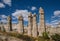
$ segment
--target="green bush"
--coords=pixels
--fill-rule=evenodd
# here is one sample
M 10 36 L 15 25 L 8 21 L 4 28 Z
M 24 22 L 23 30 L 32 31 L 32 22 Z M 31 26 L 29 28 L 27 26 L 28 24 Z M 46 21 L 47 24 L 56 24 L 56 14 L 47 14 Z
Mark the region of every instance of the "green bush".
M 49 37 L 47 32 L 43 32 L 42 34 L 43 38 L 48 39 L 49 39 Z
M 38 37 L 38 41 L 51 41 L 48 39 L 46 39 L 40 36 Z
M 58 34 L 53 35 L 51 36 L 53 40 L 58 41 L 60 41 L 60 35 Z

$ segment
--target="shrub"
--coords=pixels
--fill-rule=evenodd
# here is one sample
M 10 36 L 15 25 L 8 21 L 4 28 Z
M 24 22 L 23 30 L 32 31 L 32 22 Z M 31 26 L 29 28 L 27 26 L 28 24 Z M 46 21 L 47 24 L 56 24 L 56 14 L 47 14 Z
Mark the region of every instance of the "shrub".
M 43 32 L 42 34 L 43 38 L 48 39 L 49 39 L 49 37 L 47 32 Z
M 38 41 L 51 41 L 48 39 L 46 39 L 40 36 L 38 37 Z
M 58 34 L 53 35 L 51 36 L 53 40 L 58 41 L 60 41 L 60 35 Z

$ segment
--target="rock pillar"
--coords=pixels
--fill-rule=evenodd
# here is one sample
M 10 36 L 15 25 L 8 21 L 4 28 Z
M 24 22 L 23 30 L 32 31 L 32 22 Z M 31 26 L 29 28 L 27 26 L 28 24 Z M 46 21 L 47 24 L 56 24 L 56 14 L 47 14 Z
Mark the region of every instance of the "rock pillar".
M 36 14 L 34 14 L 33 17 L 33 23 L 32 34 L 33 37 L 37 37 L 37 36 L 38 32 L 37 34 L 38 30 L 37 24 L 36 20 L 37 22 L 36 18 Z
M 45 30 L 45 26 L 44 19 L 44 11 L 41 6 L 39 10 L 40 16 L 40 23 L 39 32 L 39 36 L 42 36 L 42 34 Z
M 12 20 L 11 16 L 8 16 L 7 20 L 8 20 L 7 26 L 8 24 L 8 30 L 11 31 L 12 31 Z
M 18 33 L 23 34 L 24 34 L 24 27 L 23 22 L 23 18 L 24 17 L 20 16 L 18 18 L 19 22 L 18 20 Z
M 28 17 L 28 36 L 32 36 L 32 16 L 31 11 Z

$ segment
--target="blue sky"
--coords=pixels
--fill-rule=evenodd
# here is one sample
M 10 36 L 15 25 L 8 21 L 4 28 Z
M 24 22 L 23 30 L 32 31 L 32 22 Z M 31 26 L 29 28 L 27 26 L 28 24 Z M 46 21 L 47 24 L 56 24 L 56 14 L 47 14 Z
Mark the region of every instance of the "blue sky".
M 44 9 L 44 11 L 45 12 L 44 15 L 45 15 L 45 23 L 50 25 L 50 24 L 53 24 L 54 25 L 60 22 L 60 0 L 0 0 L 0 21 L 3 21 L 3 22 L 7 20 L 5 19 L 8 15 L 11 15 L 12 16 L 13 23 L 16 23 L 16 21 L 19 21 L 17 20 L 17 16 L 21 15 L 21 13 L 24 13 L 24 14 L 22 14 L 24 18 L 25 17 L 24 20 L 25 21 L 24 24 L 26 25 L 28 23 L 27 21 L 28 21 L 27 17 L 29 12 L 32 12 L 34 14 L 35 13 L 37 14 L 37 22 L 39 23 L 39 8 L 42 7 Z M 17 13 L 19 13 L 17 14 Z M 19 14 L 20 13 L 20 14 Z

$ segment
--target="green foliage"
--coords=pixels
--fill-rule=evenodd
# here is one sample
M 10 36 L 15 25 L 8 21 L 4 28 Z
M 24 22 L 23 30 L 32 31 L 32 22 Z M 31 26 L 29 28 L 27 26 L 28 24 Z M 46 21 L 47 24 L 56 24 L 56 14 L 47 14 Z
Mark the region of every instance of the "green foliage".
M 46 40 L 42 37 L 38 37 L 38 41 L 43 41 Z
M 44 32 L 41 34 L 43 35 L 38 37 L 38 41 L 50 41 L 50 39 L 48 35 L 50 34 L 48 32 Z
M 51 41 L 48 39 L 46 39 L 40 36 L 39 38 L 38 36 L 38 41 Z
M 42 34 L 43 38 L 48 39 L 49 39 L 49 37 L 47 32 L 43 32 Z
M 58 34 L 53 35 L 51 36 L 53 40 L 58 41 L 60 41 L 60 35 Z

